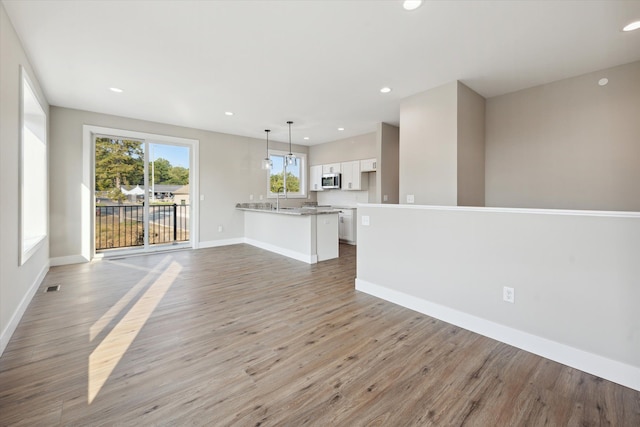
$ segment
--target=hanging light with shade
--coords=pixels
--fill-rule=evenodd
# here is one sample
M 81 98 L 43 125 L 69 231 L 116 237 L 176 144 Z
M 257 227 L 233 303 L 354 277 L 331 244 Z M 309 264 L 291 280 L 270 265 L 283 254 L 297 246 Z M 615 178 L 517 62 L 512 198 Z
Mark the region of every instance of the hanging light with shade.
M 289 153 L 285 156 L 285 161 L 287 165 L 297 165 L 297 159 L 293 153 L 292 154 L 291 141 L 291 124 L 293 124 L 293 122 L 291 121 L 287 121 L 287 123 L 289 127 L 289 141 L 290 149 Z
M 266 131 L 265 129 L 266 137 L 266 157 L 263 159 L 262 164 L 262 169 L 268 170 L 272 168 L 273 164 L 273 163 L 269 156 L 269 150 L 268 146 L 269 138 L 268 136 L 270 131 L 268 128 Z

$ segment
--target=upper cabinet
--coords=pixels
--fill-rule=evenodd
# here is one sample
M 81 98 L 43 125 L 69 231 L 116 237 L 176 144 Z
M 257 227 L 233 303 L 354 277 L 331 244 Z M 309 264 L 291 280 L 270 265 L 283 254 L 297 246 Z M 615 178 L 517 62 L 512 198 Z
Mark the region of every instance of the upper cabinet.
M 373 158 L 374 159 L 369 159 L 361 160 L 360 162 L 360 166 L 361 172 L 369 172 L 376 171 L 377 169 L 377 159 Z
M 328 174 L 331 173 L 341 173 L 341 164 L 339 163 L 331 163 L 333 164 L 328 164 L 322 165 L 322 173 Z
M 360 161 L 356 160 L 356 161 L 345 162 L 341 163 L 341 169 L 342 173 L 341 182 L 341 190 L 366 190 L 368 186 L 368 180 L 362 180 L 361 174 Z
M 310 166 L 310 191 L 323 191 L 322 184 L 323 165 L 319 165 L 315 166 Z
M 341 173 L 341 190 L 368 190 L 368 176 L 362 177 L 362 173 L 369 172 L 373 172 L 377 171 L 377 159 L 373 158 L 369 159 L 357 160 L 339 163 L 335 163 L 312 166 L 310 168 L 310 178 L 309 191 L 323 191 L 322 184 L 322 174 Z

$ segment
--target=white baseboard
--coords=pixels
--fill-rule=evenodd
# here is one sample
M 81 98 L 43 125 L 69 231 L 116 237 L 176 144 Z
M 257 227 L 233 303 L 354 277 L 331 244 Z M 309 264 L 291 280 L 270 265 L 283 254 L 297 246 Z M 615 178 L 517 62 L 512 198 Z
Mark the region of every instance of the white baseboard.
M 563 364 L 633 389 L 640 392 L 640 368 L 575 348 L 475 316 L 394 290 L 359 279 L 355 279 L 355 289 L 366 293 L 474 332 Z
M 245 238 L 245 243 L 272 252 L 285 256 L 310 264 L 315 264 L 318 262 L 317 255 L 310 255 L 295 251 L 259 241 L 247 238 Z
M 88 259 L 81 255 L 72 255 L 68 256 L 50 258 L 50 266 L 60 266 L 64 265 L 84 263 L 88 262 Z
M 7 325 L 0 335 L 0 356 L 2 355 L 8 344 L 11 337 L 15 331 L 20 321 L 33 297 L 42 283 L 50 267 L 48 263 L 43 266 L 43 268 L 29 288 L 16 308 Z
M 234 238 L 230 239 L 227 239 L 210 241 L 198 242 L 198 249 L 217 247 L 224 246 L 239 244 L 245 243 L 245 238 Z

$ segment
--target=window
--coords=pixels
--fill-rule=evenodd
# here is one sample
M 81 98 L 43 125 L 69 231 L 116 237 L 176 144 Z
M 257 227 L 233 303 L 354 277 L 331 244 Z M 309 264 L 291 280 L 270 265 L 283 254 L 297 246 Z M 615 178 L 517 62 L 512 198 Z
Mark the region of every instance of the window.
M 295 198 L 299 198 L 306 197 L 306 155 L 301 153 L 294 153 L 297 159 L 297 163 L 293 165 L 286 165 L 285 160 L 286 152 L 270 151 L 270 155 L 273 165 L 268 176 L 268 197 L 276 197 L 277 193 L 284 193 L 286 197 Z
M 25 70 L 21 68 L 21 135 L 20 172 L 20 265 L 24 264 L 37 250 L 44 241 L 47 235 L 48 201 L 47 174 L 46 115 L 36 96 Z

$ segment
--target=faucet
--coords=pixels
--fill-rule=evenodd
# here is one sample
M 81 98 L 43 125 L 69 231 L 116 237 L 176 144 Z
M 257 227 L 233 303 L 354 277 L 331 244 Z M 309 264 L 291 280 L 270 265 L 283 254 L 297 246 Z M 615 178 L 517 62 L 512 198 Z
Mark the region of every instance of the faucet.
M 279 207 L 280 193 L 282 191 L 286 198 L 286 193 L 284 193 L 284 187 L 279 187 L 276 194 L 276 210 L 279 211 Z

